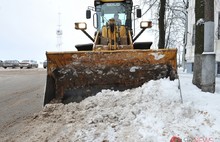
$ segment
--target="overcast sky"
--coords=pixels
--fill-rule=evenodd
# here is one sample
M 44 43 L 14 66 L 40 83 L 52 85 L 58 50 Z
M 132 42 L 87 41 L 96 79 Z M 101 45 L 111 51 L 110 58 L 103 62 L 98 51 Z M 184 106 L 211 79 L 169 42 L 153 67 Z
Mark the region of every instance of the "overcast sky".
M 83 0 L 78 1 L 74 0 L 0 0 L 0 60 L 14 59 L 18 59 L 20 61 L 24 59 L 44 60 L 46 59 L 45 52 L 48 51 L 70 51 L 75 50 L 75 44 L 90 43 L 90 40 L 80 31 L 74 30 L 74 22 L 86 22 L 88 25 L 88 31 L 90 35 L 93 35 L 95 30 L 94 29 L 91 22 L 92 20 L 87 20 L 85 17 L 85 12 L 88 6 L 93 6 L 94 2 L 93 0 Z M 62 39 L 62 48 L 58 50 L 57 43 L 57 38 L 56 31 L 58 28 L 58 15 L 59 11 L 61 14 L 61 28 L 63 32 Z

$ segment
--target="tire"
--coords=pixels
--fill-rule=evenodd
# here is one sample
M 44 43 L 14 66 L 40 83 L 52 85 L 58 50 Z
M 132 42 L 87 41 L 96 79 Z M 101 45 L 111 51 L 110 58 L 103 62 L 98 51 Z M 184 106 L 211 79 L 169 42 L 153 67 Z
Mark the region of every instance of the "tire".
M 32 65 L 31 65 L 26 68 L 30 69 L 32 68 Z

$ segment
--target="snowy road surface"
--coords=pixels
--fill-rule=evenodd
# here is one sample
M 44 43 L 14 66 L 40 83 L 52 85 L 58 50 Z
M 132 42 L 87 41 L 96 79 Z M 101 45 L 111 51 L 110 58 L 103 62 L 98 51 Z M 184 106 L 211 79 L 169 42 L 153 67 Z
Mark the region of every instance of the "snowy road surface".
M 180 103 L 180 91 L 178 88 L 178 80 L 170 81 L 167 79 L 163 79 L 156 81 L 151 81 L 138 88 L 127 90 L 122 92 L 116 91 L 104 90 L 95 96 L 86 99 L 80 103 L 71 103 L 67 105 L 59 104 L 52 104 L 48 105 L 41 111 L 11 127 L 11 129 L 21 127 L 16 131 L 1 132 L 0 137 L 1 141 L 15 141 L 19 142 L 28 141 L 56 141 L 91 142 L 145 142 L 168 142 L 173 135 L 183 138 L 183 142 L 188 141 L 202 140 L 220 142 L 220 109 L 219 105 L 220 95 L 220 85 L 219 78 L 217 78 L 215 94 L 201 92 L 196 86 L 192 85 L 192 75 L 183 73 L 179 73 L 183 98 L 183 104 Z

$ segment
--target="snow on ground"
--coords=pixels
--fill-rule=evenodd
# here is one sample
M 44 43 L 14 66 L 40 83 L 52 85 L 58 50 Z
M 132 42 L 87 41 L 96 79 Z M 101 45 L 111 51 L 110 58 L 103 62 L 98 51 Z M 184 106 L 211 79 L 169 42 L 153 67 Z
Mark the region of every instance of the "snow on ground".
M 71 103 L 67 105 L 59 104 L 52 104 L 48 105 L 40 112 L 34 115 L 31 119 L 27 120 L 27 126 L 14 136 L 5 137 L 3 141 L 16 141 L 20 142 L 27 141 L 56 141 L 91 142 L 168 142 L 173 135 L 178 136 L 183 139 L 183 142 L 189 142 L 198 140 L 199 142 L 210 141 L 220 142 L 220 78 L 217 78 L 216 90 L 215 94 L 201 92 L 196 86 L 192 85 L 192 74 L 179 73 L 183 99 L 183 104 L 181 104 L 180 91 L 178 88 L 178 80 L 173 81 L 169 81 L 169 79 L 162 79 L 155 81 L 151 81 L 138 88 L 127 90 L 122 92 L 116 91 L 104 90 L 95 96 L 86 99 L 80 103 Z

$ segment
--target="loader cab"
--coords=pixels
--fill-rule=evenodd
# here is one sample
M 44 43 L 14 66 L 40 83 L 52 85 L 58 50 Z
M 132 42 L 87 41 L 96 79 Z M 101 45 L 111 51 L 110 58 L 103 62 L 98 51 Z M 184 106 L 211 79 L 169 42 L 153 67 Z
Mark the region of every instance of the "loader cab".
M 93 25 L 96 30 L 94 37 L 90 36 L 86 31 L 87 27 L 87 23 L 81 22 L 75 23 L 75 29 L 80 30 L 89 38 L 90 38 L 93 43 L 89 44 L 77 45 L 75 46 L 78 51 L 91 50 L 107 50 L 112 49 L 110 50 L 123 49 L 149 49 L 152 43 L 145 42 L 138 43 L 134 41 L 143 33 L 145 29 L 152 27 L 152 21 L 142 21 L 140 24 L 141 31 L 137 35 L 135 32 L 135 18 L 141 18 L 142 15 L 138 5 L 133 6 L 133 0 L 95 0 L 94 3 L 95 7 L 89 7 L 86 11 L 86 18 L 88 19 L 93 18 Z M 116 19 L 113 15 L 117 14 L 121 24 L 117 24 Z
M 131 30 L 131 11 L 132 9 L 131 4 L 117 3 L 105 3 L 101 5 L 99 5 L 96 7 L 97 21 L 97 30 L 101 30 L 101 28 L 107 24 L 110 19 L 114 18 L 115 19 L 114 15 L 118 15 L 118 20 L 119 18 L 121 22 L 120 25 L 125 25 L 129 27 Z
M 110 19 L 114 18 L 114 15 L 117 14 L 118 14 L 119 17 L 118 17 L 121 21 L 121 25 L 123 25 L 130 29 L 132 29 L 132 9 L 133 5 L 132 1 L 127 1 L 111 2 L 107 2 L 95 1 L 95 13 L 93 16 L 93 24 L 97 31 L 101 31 L 102 27 L 106 25 Z M 91 9 L 88 9 L 86 12 L 86 17 L 87 19 L 91 18 Z M 141 17 L 140 14 L 139 17 Z

